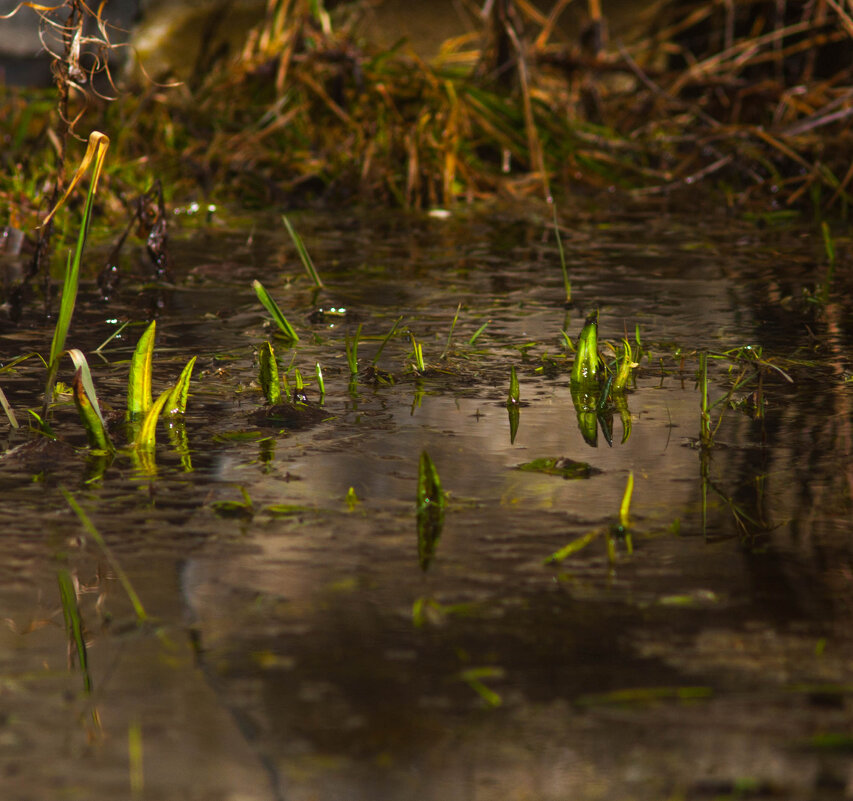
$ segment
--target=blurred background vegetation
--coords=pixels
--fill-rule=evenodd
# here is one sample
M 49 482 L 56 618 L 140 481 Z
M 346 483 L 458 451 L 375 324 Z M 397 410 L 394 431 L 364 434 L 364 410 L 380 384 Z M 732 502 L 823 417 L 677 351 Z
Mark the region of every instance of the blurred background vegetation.
M 167 198 L 237 201 L 244 206 L 375 203 L 418 209 L 501 196 L 520 198 L 614 193 L 640 197 L 696 197 L 701 188 L 730 207 L 785 210 L 812 207 L 822 214 L 846 215 L 851 177 L 853 94 L 853 4 L 848 0 L 613 0 L 361 1 L 281 0 L 147 3 L 135 21 L 81 0 L 66 0 L 51 11 L 40 10 L 35 3 L 10 4 L 0 25 L 28 25 L 40 34 L 52 75 L 50 87 L 2 85 L 0 212 L 6 226 L 35 227 L 67 182 L 93 129 L 105 132 L 113 140 L 100 194 L 101 211 L 126 217 L 128 206 L 159 179 Z

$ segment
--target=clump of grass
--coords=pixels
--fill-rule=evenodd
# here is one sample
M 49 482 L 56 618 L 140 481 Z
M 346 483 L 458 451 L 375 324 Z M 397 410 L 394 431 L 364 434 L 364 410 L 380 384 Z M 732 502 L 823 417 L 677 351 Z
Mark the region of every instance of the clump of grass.
M 639 365 L 633 361 L 633 355 L 631 346 L 627 339 L 623 337 L 623 353 L 618 365 L 618 369 L 612 384 L 611 391 L 615 393 L 620 393 L 624 391 L 631 376 L 634 368 Z
M 413 333 L 410 330 L 409 334 L 412 347 L 412 351 L 410 355 L 413 361 L 413 366 L 416 372 L 422 374 L 427 371 L 423 356 L 422 343 L 418 342 Z

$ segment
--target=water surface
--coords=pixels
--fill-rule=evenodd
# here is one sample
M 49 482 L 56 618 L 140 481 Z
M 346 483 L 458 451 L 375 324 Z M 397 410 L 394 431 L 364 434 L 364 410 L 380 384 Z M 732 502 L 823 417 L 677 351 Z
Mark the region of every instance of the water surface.
M 153 476 L 123 453 L 107 468 L 88 457 L 72 405 L 58 407 L 52 423 L 62 442 L 36 444 L 29 433 L 6 431 L 1 462 L 0 768 L 6 799 L 156 799 L 640 799 L 728 797 L 843 798 L 853 783 L 850 497 L 851 484 L 851 313 L 843 269 L 823 306 L 808 297 L 826 276 L 819 235 L 807 225 L 782 230 L 737 220 L 622 212 L 565 214 L 563 232 L 575 302 L 566 309 L 549 210 L 467 212 L 445 219 L 398 214 L 294 215 L 327 288 L 313 290 L 277 217 L 177 219 L 172 244 L 173 285 L 146 286 L 142 254 L 128 254 L 123 282 L 110 304 L 83 303 L 68 343 L 88 351 L 102 404 L 121 413 L 129 354 L 153 308 L 159 318 L 154 392 L 166 387 L 191 355 L 199 356 L 185 424 L 186 448 L 161 425 Z M 626 400 L 630 437 L 618 412 L 612 414 L 612 446 L 600 428 L 595 448 L 582 436 L 569 387 L 571 362 L 560 330 L 576 338 L 586 314 L 598 307 L 602 341 L 640 338 L 645 352 Z M 327 389 L 322 422 L 289 430 L 258 426 L 250 416 L 264 405 L 256 380 L 256 348 L 272 337 L 282 367 L 298 366 L 317 405 L 314 365 L 321 362 Z M 415 509 L 418 458 L 427 450 L 449 495 L 444 527 L 427 570 L 419 564 Z M 78 580 L 92 691 L 70 653 L 56 581 L 62 569 Z M 32 359 L 0 379 L 19 417 L 39 405 L 43 368 Z M 295 349 L 276 339 L 250 286 L 255 277 L 271 289 L 301 337 Z M 3 363 L 35 347 L 47 353 L 50 335 L 33 316 L 0 337 Z M 709 352 L 715 447 L 699 448 L 698 352 Z M 597 472 L 579 481 L 516 469 L 532 459 L 560 457 L 588 462 Z M 618 539 L 612 561 L 605 545 L 629 475 L 633 473 L 632 552 Z M 514 440 L 505 406 L 511 366 L 517 369 L 523 403 Z M 59 489 L 71 491 L 107 541 L 111 560 L 69 508 Z M 125 572 L 154 622 L 138 626 L 115 567 Z M 361 325 L 360 377 L 351 384 L 344 347 Z M 592 531 L 601 533 L 559 565 L 545 565 L 548 555 Z M 414 372 L 408 330 L 422 343 L 428 371 Z M 382 381 L 367 371 L 382 339 L 403 318 L 377 363 Z M 242 500 L 243 488 L 252 508 L 228 516 L 218 502 Z M 97 356 L 90 353 L 126 320 L 133 322 Z

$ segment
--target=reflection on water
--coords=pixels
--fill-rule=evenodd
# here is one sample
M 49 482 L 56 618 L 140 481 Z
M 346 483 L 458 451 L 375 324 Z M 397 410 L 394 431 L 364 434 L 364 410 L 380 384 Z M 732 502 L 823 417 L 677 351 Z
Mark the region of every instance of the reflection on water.
M 819 314 L 799 297 L 817 280 L 809 240 L 792 233 L 766 233 L 729 219 L 721 232 L 675 218 L 622 215 L 604 227 L 579 214 L 565 234 L 577 306 L 566 312 L 553 230 L 533 215 L 473 215 L 442 221 L 405 216 L 296 221 L 329 289 L 317 298 L 300 272 L 286 233 L 255 222 L 255 234 L 222 226 L 175 237 L 176 286 L 163 293 L 154 381 L 174 380 L 189 355 L 199 355 L 186 423 L 186 444 L 160 433 L 155 477 L 140 474 L 122 455 L 97 480 L 85 481 L 84 439 L 70 409 L 58 409 L 54 424 L 71 444 L 33 444 L 13 432 L 4 444 L 23 447 L 0 461 L 2 539 L 0 763 L 7 798 L 308 799 L 647 799 L 754 795 L 836 798 L 853 785 L 849 623 L 853 566 L 849 533 L 851 469 L 850 309 L 836 298 Z M 325 420 L 283 433 L 253 429 L 251 414 L 261 407 L 252 353 L 270 333 L 249 284 L 261 275 L 300 332 L 300 348 L 276 347 L 283 369 L 293 363 L 308 378 L 319 360 L 326 380 Z M 591 411 L 598 435 L 579 423 L 561 329 L 576 337 L 586 314 L 598 306 L 602 340 L 640 339 L 646 354 L 622 407 Z M 441 533 L 422 571 L 415 518 L 418 460 L 429 453 L 449 497 Z M 93 371 L 104 406 L 122 409 L 127 352 L 142 329 L 137 326 L 115 341 Z M 66 634 L 57 585 L 64 570 L 76 581 L 92 691 L 87 695 Z M 611 562 L 603 533 L 614 522 L 630 471 L 634 471 L 633 554 L 617 541 Z M 711 351 L 709 376 L 715 448 L 700 450 L 696 351 Z M 400 314 L 404 320 L 376 363 L 380 371 L 350 387 L 343 340 L 363 326 L 359 353 L 363 372 Z M 26 364 L 0 380 L 14 407 L 36 406 L 39 367 Z M 111 333 L 101 308 L 81 309 L 74 344 L 94 348 Z M 537 458 L 585 461 L 595 470 L 576 480 L 516 468 Z M 108 558 L 63 502 L 59 487 L 71 489 L 109 544 Z M 116 571 L 125 571 L 155 622 L 138 627 Z M 128 287 L 117 315 L 141 321 L 148 302 Z M 521 385 L 516 432 L 505 406 L 512 365 Z M 421 341 L 430 370 L 414 375 L 407 329 Z M 558 565 L 543 564 L 548 556 L 576 539 L 579 548 Z M 22 346 L 15 332 L 0 339 L 7 362 Z M 789 255 L 785 266 L 765 267 L 770 246 Z M 344 316 L 315 312 L 344 307 Z

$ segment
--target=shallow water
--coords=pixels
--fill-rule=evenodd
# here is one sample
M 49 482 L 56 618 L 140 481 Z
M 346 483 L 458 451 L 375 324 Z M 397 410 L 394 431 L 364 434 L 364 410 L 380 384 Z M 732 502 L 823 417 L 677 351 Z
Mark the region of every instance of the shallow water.
M 72 406 L 57 409 L 53 427 L 66 443 L 35 446 L 27 432 L 7 432 L 1 463 L 0 771 L 6 799 L 303 799 L 641 799 L 726 797 L 843 798 L 853 791 L 853 678 L 851 513 L 851 319 L 849 276 L 840 268 L 825 308 L 803 299 L 825 276 L 819 235 L 810 229 L 767 229 L 744 221 L 631 213 L 566 214 L 563 232 L 576 305 L 565 310 L 557 249 L 547 210 L 464 212 L 450 220 L 408 215 L 294 216 L 327 287 L 314 293 L 277 218 L 178 219 L 173 236 L 171 287 L 145 288 L 137 255 L 129 255 L 123 284 L 109 307 L 87 302 L 76 316 L 69 344 L 88 350 L 102 404 L 121 411 L 129 353 L 143 327 L 129 326 L 95 358 L 92 351 L 127 318 L 139 324 L 158 306 L 155 393 L 174 380 L 189 356 L 199 355 L 185 425 L 187 449 L 158 431 L 157 474 L 148 476 L 124 453 L 105 469 L 87 458 Z M 601 429 L 592 448 L 578 428 L 561 328 L 576 338 L 587 311 L 600 308 L 600 338 L 614 343 L 638 330 L 645 352 L 627 397 L 631 436 L 616 411 L 610 447 Z M 256 382 L 255 351 L 272 333 L 250 287 L 254 277 L 265 281 L 302 337 L 298 348 L 275 343 L 281 366 L 298 365 L 316 404 L 315 362 L 324 367 L 326 420 L 291 432 L 259 427 L 249 419 L 263 404 Z M 449 495 L 444 527 L 427 570 L 419 565 L 415 510 L 418 458 L 428 451 Z M 92 691 L 70 653 L 56 582 L 62 568 L 78 579 Z M 749 379 L 713 410 L 715 446 L 700 450 L 696 350 L 711 352 L 711 401 L 724 399 L 741 372 Z M 0 379 L 19 417 L 38 405 L 43 369 L 32 359 Z M 364 371 L 399 316 L 421 343 L 430 369 L 421 377 L 412 371 L 408 336 L 392 337 L 377 364 L 396 381 L 377 385 Z M 35 346 L 47 353 L 50 334 L 33 319 L 0 337 L 3 363 Z M 605 546 L 630 472 L 634 477 L 631 554 L 620 539 L 612 562 Z M 546 457 L 583 460 L 600 472 L 579 481 L 517 469 L 519 464 Z M 67 506 L 59 488 L 71 491 L 107 541 L 108 557 Z M 522 405 L 513 441 L 505 404 L 511 365 L 518 369 Z M 343 341 L 361 324 L 360 380 L 350 385 Z M 154 622 L 138 626 L 116 569 L 124 571 Z M 593 531 L 601 533 L 558 565 L 543 564 L 550 554 Z M 217 502 L 242 500 L 240 487 L 251 497 L 252 511 L 228 517 Z M 459 303 L 461 307 L 447 358 L 440 360 Z

